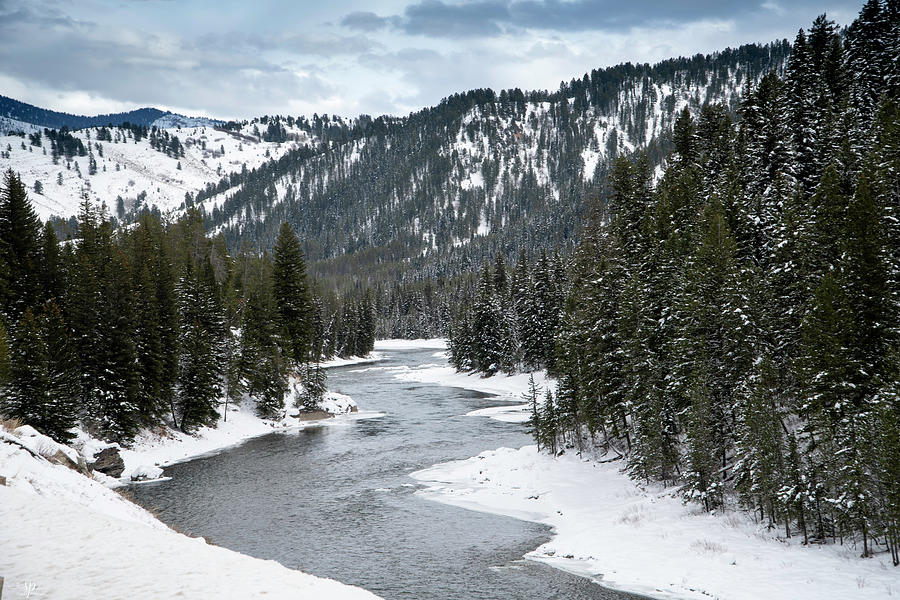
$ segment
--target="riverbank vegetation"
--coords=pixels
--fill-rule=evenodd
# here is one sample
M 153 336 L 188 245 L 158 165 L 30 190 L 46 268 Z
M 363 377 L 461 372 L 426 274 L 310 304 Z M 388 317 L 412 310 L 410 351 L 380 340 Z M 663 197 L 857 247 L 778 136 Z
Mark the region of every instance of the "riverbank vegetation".
M 106 440 L 128 443 L 139 430 L 167 424 L 188 433 L 202 426 L 214 426 L 219 418 L 219 404 L 251 399 L 260 416 L 273 417 L 283 409 L 290 376 L 303 382 L 302 408 L 314 408 L 325 394 L 325 375 L 317 363 L 329 357 L 367 354 L 374 343 L 374 311 L 370 295 L 345 300 L 313 294 L 296 234 L 287 224 L 281 228 L 272 254 L 253 252 L 247 247 L 231 255 L 220 237 L 207 236 L 201 216 L 195 211 L 168 223 L 148 211 L 131 227 L 115 229 L 104 208 L 83 202 L 76 239 L 59 242 L 51 225 L 41 226 L 29 202 L 25 186 L 12 171 L 5 173 L 0 201 L 0 411 L 62 441 L 69 439 L 77 422 Z
M 543 255 L 533 266 L 522 260 L 511 273 L 501 263 L 485 267 L 468 308 L 454 320 L 450 349 L 454 366 L 485 372 L 546 368 L 558 381 L 555 392 L 534 403 L 534 437 L 544 448 L 598 446 L 625 458 L 632 477 L 680 484 L 683 495 L 711 511 L 722 509 L 733 496 L 772 527 L 817 543 L 858 539 L 863 557 L 883 549 L 900 565 L 900 397 L 898 393 L 900 309 L 900 72 L 897 64 L 900 15 L 893 7 L 871 0 L 847 30 L 822 17 L 796 37 L 785 73 L 772 72 L 746 87 L 736 116 L 724 106 L 707 105 L 695 116 L 684 110 L 673 127 L 673 149 L 659 177 L 643 157 L 619 158 L 610 170 L 608 197 L 591 198 L 579 245 L 563 270 Z

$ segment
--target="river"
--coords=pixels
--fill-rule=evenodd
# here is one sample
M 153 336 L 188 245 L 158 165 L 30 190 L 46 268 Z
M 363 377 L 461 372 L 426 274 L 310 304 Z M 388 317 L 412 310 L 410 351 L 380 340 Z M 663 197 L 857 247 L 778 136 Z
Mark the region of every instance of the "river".
M 438 362 L 432 350 L 388 350 L 387 359 L 376 364 L 343 367 L 329 370 L 329 388 L 352 396 L 365 411 L 381 411 L 385 416 L 262 436 L 215 455 L 177 464 L 164 470 L 171 480 L 134 486 L 135 499 L 180 531 L 209 538 L 213 543 L 260 558 L 273 559 L 289 567 L 365 588 L 389 600 L 635 599 L 639 597 L 610 590 L 579 577 L 521 558 L 524 554 L 550 539 L 548 526 L 458 508 L 419 498 L 409 473 L 440 462 L 466 458 L 500 446 L 517 447 L 531 443 L 523 425 L 464 415 L 471 410 L 497 405 L 497 401 L 470 390 L 399 381 L 392 376 L 390 367 Z

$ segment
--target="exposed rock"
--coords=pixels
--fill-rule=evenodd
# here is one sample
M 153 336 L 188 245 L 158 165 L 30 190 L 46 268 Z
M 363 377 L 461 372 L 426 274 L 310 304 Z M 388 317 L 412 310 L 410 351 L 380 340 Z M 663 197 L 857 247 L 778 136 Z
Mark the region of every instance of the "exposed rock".
M 61 465 L 87 476 L 90 477 L 91 471 L 88 467 L 83 458 L 79 456 L 77 462 L 74 461 L 60 449 L 51 457 L 49 457 L 50 462 Z
M 358 413 L 358 406 L 354 405 L 353 404 L 350 408 L 349 412 L 352 413 Z
M 315 421 L 333 418 L 334 416 L 333 414 L 320 410 L 312 410 L 308 411 L 303 411 L 294 416 L 302 421 Z
M 0 476 L 0 486 L 5 486 L 6 484 L 6 477 L 4 476 Z
M 111 447 L 103 450 L 97 455 L 94 462 L 88 466 L 94 470 L 115 478 L 120 477 L 125 467 L 123 459 L 121 457 L 117 448 Z

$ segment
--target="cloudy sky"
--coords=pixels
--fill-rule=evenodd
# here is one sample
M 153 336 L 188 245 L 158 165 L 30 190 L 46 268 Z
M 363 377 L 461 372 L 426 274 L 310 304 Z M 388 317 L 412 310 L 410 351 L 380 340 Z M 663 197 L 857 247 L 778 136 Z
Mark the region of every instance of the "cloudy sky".
M 863 0 L 646 0 L 324 0 L 0 0 L 0 94 L 41 106 L 81 114 L 97 114 L 153 106 L 187 114 L 242 119 L 263 114 L 402 114 L 437 102 L 448 94 L 478 87 L 551 89 L 592 69 L 624 62 L 653 62 L 673 56 L 707 52 L 744 43 L 794 37 L 799 27 L 808 27 L 817 14 L 825 12 L 841 25 L 852 21 Z

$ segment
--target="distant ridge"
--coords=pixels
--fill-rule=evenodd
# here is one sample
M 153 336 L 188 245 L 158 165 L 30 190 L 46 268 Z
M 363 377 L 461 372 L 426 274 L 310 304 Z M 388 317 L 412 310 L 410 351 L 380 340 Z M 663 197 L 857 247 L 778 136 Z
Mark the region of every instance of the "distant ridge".
M 120 125 L 126 122 L 136 125 L 170 127 L 174 125 L 185 126 L 214 125 L 224 123 L 213 119 L 187 117 L 154 108 L 142 108 L 132 111 L 92 116 L 75 115 L 41 108 L 4 96 L 0 96 L 0 116 L 43 127 L 58 129 L 64 127 L 75 129 L 108 125 Z

